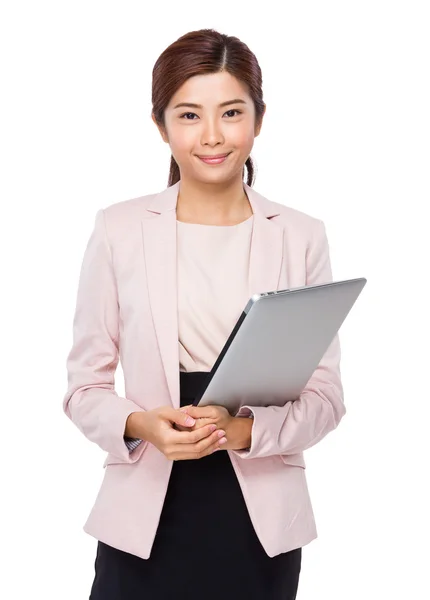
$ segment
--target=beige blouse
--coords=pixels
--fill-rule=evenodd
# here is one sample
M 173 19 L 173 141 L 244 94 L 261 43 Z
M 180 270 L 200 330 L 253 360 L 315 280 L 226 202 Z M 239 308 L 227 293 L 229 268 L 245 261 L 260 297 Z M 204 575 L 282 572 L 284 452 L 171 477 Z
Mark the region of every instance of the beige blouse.
M 254 215 L 234 226 L 219 226 L 188 223 L 177 220 L 178 317 L 180 371 L 210 371 L 249 299 L 248 284 L 249 261 Z

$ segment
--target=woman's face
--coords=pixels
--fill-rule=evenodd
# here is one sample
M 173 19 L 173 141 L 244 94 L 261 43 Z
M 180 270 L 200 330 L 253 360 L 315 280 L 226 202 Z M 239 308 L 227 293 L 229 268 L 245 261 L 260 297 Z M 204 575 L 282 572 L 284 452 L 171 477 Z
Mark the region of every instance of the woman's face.
M 207 182 L 212 181 L 216 182 L 228 180 L 237 175 L 241 178 L 243 166 L 252 151 L 254 139 L 259 133 L 261 129 L 254 126 L 255 108 L 251 98 L 247 93 L 245 85 L 227 72 L 216 73 L 191 77 L 179 88 L 170 101 L 165 111 L 165 130 L 159 128 L 164 141 L 170 145 L 172 155 L 178 164 L 181 172 L 181 179 L 189 178 Z M 220 164 L 206 164 L 198 156 L 210 156 L 229 153 L 228 157 Z

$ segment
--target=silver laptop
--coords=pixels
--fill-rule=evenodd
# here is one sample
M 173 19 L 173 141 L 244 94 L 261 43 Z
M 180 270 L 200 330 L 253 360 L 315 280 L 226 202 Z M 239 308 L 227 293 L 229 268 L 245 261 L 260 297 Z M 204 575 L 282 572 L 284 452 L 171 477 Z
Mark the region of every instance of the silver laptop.
M 364 277 L 348 280 L 311 285 L 297 288 L 254 294 L 245 307 L 193 404 L 203 406 L 212 404 L 225 406 L 233 416 L 244 403 L 253 406 L 283 405 L 288 401 L 297 399 L 303 390 L 367 282 Z

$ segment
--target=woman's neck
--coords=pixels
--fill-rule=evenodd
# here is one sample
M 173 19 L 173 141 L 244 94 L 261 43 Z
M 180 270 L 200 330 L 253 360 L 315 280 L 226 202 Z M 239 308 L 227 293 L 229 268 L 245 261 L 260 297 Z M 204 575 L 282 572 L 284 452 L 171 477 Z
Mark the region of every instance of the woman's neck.
M 241 180 L 233 185 L 221 186 L 217 184 L 206 184 L 200 185 L 193 182 L 192 184 L 181 180 L 176 209 L 176 218 L 182 222 L 197 223 L 209 225 L 235 225 L 249 218 L 253 212 Z

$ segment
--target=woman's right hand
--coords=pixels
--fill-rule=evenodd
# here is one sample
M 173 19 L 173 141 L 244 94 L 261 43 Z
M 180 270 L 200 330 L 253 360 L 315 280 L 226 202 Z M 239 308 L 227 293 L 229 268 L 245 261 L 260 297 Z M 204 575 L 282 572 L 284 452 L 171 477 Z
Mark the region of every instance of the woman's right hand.
M 174 428 L 174 424 L 184 427 L 193 427 L 196 421 L 186 414 L 170 406 L 164 406 L 148 411 L 136 413 L 136 420 L 134 426 L 136 432 L 135 436 L 148 441 L 158 448 L 169 460 L 186 460 L 199 459 L 212 453 L 223 446 L 218 442 L 225 436 L 225 431 L 217 429 L 216 425 L 209 424 L 192 431 L 179 431 Z

